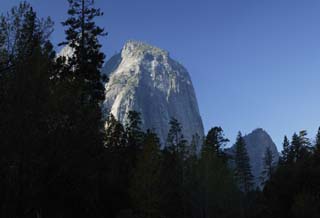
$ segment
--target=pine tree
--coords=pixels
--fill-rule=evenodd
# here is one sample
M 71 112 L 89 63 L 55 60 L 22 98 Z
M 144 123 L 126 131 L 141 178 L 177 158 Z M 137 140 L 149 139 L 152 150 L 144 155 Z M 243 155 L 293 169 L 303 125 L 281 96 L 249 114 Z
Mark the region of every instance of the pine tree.
M 215 154 L 219 157 L 223 157 L 224 156 L 223 149 L 227 142 L 229 142 L 229 139 L 225 138 L 223 131 L 221 127 L 215 127 L 211 129 L 210 129 L 205 139 L 205 143 L 204 145 L 206 149 L 212 149 Z
M 82 87 L 81 100 L 83 104 L 93 104 L 95 105 L 101 103 L 104 99 L 104 88 L 102 82 L 101 68 L 104 62 L 105 55 L 100 50 L 102 46 L 99 42 L 99 37 L 106 35 L 103 28 L 100 27 L 95 24 L 94 19 L 103 15 L 103 13 L 98 9 L 94 8 L 94 0 L 68 0 L 69 4 L 69 11 L 68 9 L 69 18 L 62 24 L 69 28 L 65 31 L 67 40 L 59 45 L 67 45 L 71 47 L 74 52 L 72 56 L 68 58 L 68 63 L 70 71 L 67 76 L 77 80 Z
M 100 167 L 99 171 L 98 190 L 98 203 L 102 216 L 111 217 L 116 217 L 119 212 L 125 209 L 129 208 L 130 203 L 129 200 L 129 181 L 131 177 L 133 168 L 129 151 L 128 146 L 127 133 L 124 126 L 110 113 L 106 120 L 105 131 L 105 139 L 104 146 L 105 148 L 100 155 L 99 163 Z
M 180 157 L 183 159 L 185 154 L 186 154 L 186 144 L 187 142 L 184 137 L 182 131 L 182 127 L 178 120 L 172 117 L 169 123 L 170 127 L 167 139 L 167 149 L 174 153 L 181 155 Z
M 10 71 L 17 63 L 17 61 L 23 61 L 23 59 L 29 56 L 33 53 L 35 40 L 36 40 L 42 45 L 46 43 L 53 30 L 53 23 L 50 18 L 43 19 L 39 19 L 30 4 L 25 1 L 21 1 L 18 7 L 13 7 L 10 12 L 5 15 L 0 15 L 0 75 L 5 72 Z
M 320 128 L 319 126 L 317 133 L 315 143 L 315 150 L 320 150 Z
M 286 218 L 297 217 L 318 217 L 320 205 L 318 199 L 319 193 L 319 166 L 317 162 L 310 158 L 310 142 L 305 131 L 302 131 L 298 134 L 294 133 L 290 147 L 287 139 L 285 144 L 288 152 L 285 152 L 284 159 L 286 162 L 279 167 L 277 169 L 272 175 L 271 179 L 266 185 L 263 192 L 263 196 L 267 211 L 273 217 L 282 217 Z
M 184 188 L 186 191 L 185 198 L 185 202 L 184 200 L 186 210 L 186 214 L 191 217 L 196 215 L 198 211 L 197 204 L 198 200 L 196 196 L 198 196 L 198 191 L 199 181 L 197 176 L 198 172 L 199 158 L 199 154 L 200 154 L 203 141 L 198 134 L 196 134 L 192 136 L 191 144 L 187 146 L 187 152 L 186 157 L 184 161 Z
M 317 163 L 318 162 L 319 164 L 320 160 L 320 128 L 319 126 L 318 131 L 316 137 L 314 149 L 314 157 Z
M 163 163 L 161 171 L 161 178 L 163 178 L 162 186 L 163 194 L 165 200 L 161 202 L 161 209 L 163 212 L 163 216 L 170 217 L 184 217 L 187 211 L 186 208 L 186 201 L 187 199 L 185 189 L 185 176 L 186 172 L 185 167 L 185 161 L 187 157 L 187 151 L 186 147 L 187 143 L 182 133 L 182 127 L 180 123 L 174 118 L 172 118 L 169 123 L 170 127 L 168 134 L 167 140 L 167 144 L 163 151 Z
M 125 127 L 126 132 L 129 143 L 133 143 L 134 145 L 131 146 L 135 146 L 137 150 L 141 149 L 141 145 L 144 137 L 144 134 L 141 128 L 142 123 L 141 119 L 141 115 L 139 112 L 133 111 L 129 111 L 127 115 L 127 121 Z
M 43 178 L 47 164 L 46 156 L 50 146 L 46 143 L 49 138 L 47 116 L 51 112 L 48 108 L 48 104 L 47 99 L 51 98 L 50 76 L 52 72 L 53 61 L 55 55 L 46 34 L 51 32 L 52 25 L 48 20 L 38 18 L 32 6 L 25 2 L 21 2 L 18 7 L 14 7 L 6 16 L 1 15 L 0 22 L 0 95 L 1 99 L 0 106 L 0 135 L 1 141 L 0 146 L 0 161 L 1 165 L 0 169 L 1 181 L 1 215 L 5 217 L 22 217 L 26 211 L 35 210 L 29 215 L 32 216 L 38 211 L 40 206 L 39 202 L 45 203 L 42 195 L 45 184 Z
M 101 104 L 104 99 L 104 88 L 101 73 L 101 68 L 104 61 L 104 54 L 100 51 L 101 45 L 98 37 L 105 36 L 104 30 L 95 24 L 95 19 L 103 15 L 100 9 L 94 8 L 94 0 L 68 0 L 69 4 L 69 8 L 68 12 L 69 18 L 62 24 L 67 27 L 66 34 L 66 41 L 60 44 L 70 46 L 74 52 L 67 60 L 62 57 L 57 60 L 59 67 L 55 76 L 56 83 L 60 85 L 61 91 L 66 93 L 62 100 L 66 101 L 62 106 L 61 111 L 67 118 L 65 126 L 68 126 L 70 134 L 69 138 L 71 141 L 69 144 L 92 154 L 99 152 L 103 145 L 104 122 L 102 118 Z
M 161 217 L 160 205 L 161 197 L 161 192 L 160 185 L 161 179 L 160 174 L 161 162 L 160 143 L 158 138 L 155 133 L 148 131 L 144 139 L 142 151 L 138 158 L 136 169 L 134 169 L 133 177 L 131 179 L 130 192 L 131 198 L 139 217 L 152 218 Z
M 188 158 L 194 158 L 196 159 L 201 148 L 203 143 L 203 141 L 199 135 L 197 134 L 196 134 L 192 136 L 192 139 L 190 143 L 190 146 L 188 146 L 187 151 L 188 155 L 187 153 Z
M 241 132 L 239 132 L 236 140 L 235 147 L 235 158 L 234 156 L 235 164 L 235 176 L 241 190 L 245 193 L 247 193 L 253 189 L 253 176 L 251 172 L 251 168 L 250 161 L 246 148 L 245 142 L 241 134 Z
M 144 136 L 144 133 L 141 128 L 142 121 L 141 120 L 140 113 L 135 111 L 129 111 L 127 115 L 127 121 L 125 125 L 126 138 L 127 142 L 127 153 L 128 157 L 126 158 L 130 161 L 130 166 L 132 169 L 135 168 L 138 156 L 140 153 L 142 149 L 143 140 Z
M 199 205 L 196 209 L 197 213 L 196 217 L 201 217 L 208 218 L 215 217 L 217 213 L 221 217 L 235 217 L 239 212 L 239 196 L 237 192 L 237 187 L 233 179 L 232 171 L 229 169 L 227 161 L 225 159 L 224 155 L 220 156 L 217 153 L 217 148 L 221 148 L 223 144 L 227 141 L 223 134 L 221 127 L 213 128 L 218 131 L 208 131 L 215 134 L 208 134 L 201 151 L 201 155 L 197 165 L 196 179 L 198 185 L 194 188 L 197 192 L 194 194 L 196 201 Z M 230 208 L 229 204 L 233 204 L 233 208 Z
M 295 163 L 298 161 L 298 155 L 299 157 L 298 153 L 300 153 L 302 146 L 300 143 L 300 139 L 297 133 L 294 133 L 292 137 L 291 143 L 292 151 L 292 162 Z
M 293 162 L 298 162 L 303 160 L 309 157 L 310 155 L 310 148 L 311 144 L 309 138 L 307 138 L 307 132 L 304 130 L 303 130 L 299 132 L 299 135 L 295 133 L 293 134 L 291 143 L 293 155 Z
M 260 181 L 261 179 L 261 186 L 264 186 L 266 182 L 270 179 L 275 170 L 274 156 L 272 152 L 270 147 L 267 147 L 264 154 L 263 161 L 263 169 L 262 171 Z
M 120 122 L 116 120 L 112 113 L 111 112 L 107 119 L 106 124 L 105 144 L 105 146 L 109 151 L 110 152 L 117 152 L 122 151 L 127 148 L 125 147 L 127 146 L 126 133 L 124 128 Z
M 286 135 L 284 138 L 283 145 L 283 149 L 281 153 L 282 154 L 281 156 L 280 163 L 283 165 L 287 165 L 285 164 L 292 163 L 293 161 L 293 150 L 287 137 Z
M 62 57 L 56 61 L 56 69 L 55 73 L 52 77 L 52 81 L 55 85 L 54 93 L 59 97 L 54 99 L 51 106 L 56 109 L 56 114 L 52 118 L 54 125 L 53 131 L 55 136 L 52 140 L 60 149 L 56 151 L 55 160 L 56 175 L 49 190 L 56 190 L 51 193 L 52 197 L 62 210 L 61 214 L 69 214 L 69 216 L 80 217 L 88 216 L 89 210 L 91 217 L 97 216 L 98 211 L 96 203 L 100 192 L 101 192 L 99 181 L 102 176 L 99 164 L 100 159 L 105 160 L 107 157 L 104 147 L 104 122 L 102 118 L 101 105 L 104 98 L 104 88 L 101 73 L 101 68 L 103 63 L 104 55 L 100 50 L 101 46 L 99 42 L 99 37 L 103 35 L 104 31 L 95 24 L 95 19 L 103 14 L 99 10 L 94 8 L 94 1 L 86 0 L 70 0 L 68 13 L 70 17 L 62 24 L 67 28 L 66 32 L 66 40 L 63 44 L 70 46 L 74 52 L 68 60 Z M 60 201 L 56 199 L 65 199 Z

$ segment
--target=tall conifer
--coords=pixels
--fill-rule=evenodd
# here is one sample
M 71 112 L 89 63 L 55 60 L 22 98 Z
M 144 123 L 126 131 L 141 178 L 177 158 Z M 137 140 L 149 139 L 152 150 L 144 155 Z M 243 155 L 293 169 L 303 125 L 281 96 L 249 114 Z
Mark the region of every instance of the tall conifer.
M 205 142 L 204 147 L 208 149 L 212 149 L 215 154 L 219 157 L 220 157 L 224 156 L 223 149 L 227 142 L 229 142 L 229 139 L 225 138 L 223 131 L 221 127 L 215 127 L 211 129 L 210 129 L 205 139 Z
M 287 137 L 288 136 L 284 136 L 283 144 L 281 145 L 283 145 L 283 149 L 281 153 L 281 156 L 280 163 L 283 165 L 287 164 L 293 161 L 293 151 L 289 141 Z
M 160 218 L 161 216 L 160 205 L 162 193 L 160 187 L 161 179 L 160 175 L 161 163 L 160 143 L 157 135 L 148 130 L 145 136 L 143 143 L 142 151 L 138 157 L 136 169 L 134 169 L 133 175 L 131 178 L 130 190 L 130 194 L 132 202 L 135 207 L 136 211 L 140 217 L 149 218 Z
M 263 169 L 262 171 L 260 181 L 261 179 L 261 185 L 264 186 L 265 184 L 271 177 L 274 172 L 275 168 L 274 156 L 272 152 L 270 147 L 268 146 L 265 151 L 263 159 Z
M 250 161 L 247 151 L 244 139 L 242 136 L 241 132 L 239 132 L 236 140 L 235 147 L 235 158 L 234 156 L 235 162 L 235 176 L 241 190 L 245 193 L 247 193 L 253 189 L 253 176 L 251 172 L 251 168 Z

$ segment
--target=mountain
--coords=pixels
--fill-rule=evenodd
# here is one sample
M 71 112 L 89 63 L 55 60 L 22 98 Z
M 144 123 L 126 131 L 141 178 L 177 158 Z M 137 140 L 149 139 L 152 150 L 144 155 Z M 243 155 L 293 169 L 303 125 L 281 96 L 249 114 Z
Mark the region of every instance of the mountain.
M 246 142 L 246 147 L 250 160 L 250 162 L 252 173 L 255 179 L 255 184 L 258 186 L 261 182 L 260 177 L 262 173 L 264 164 L 263 163 L 264 156 L 266 151 L 267 147 L 270 147 L 274 157 L 274 163 L 276 166 L 279 160 L 279 154 L 276 146 L 269 134 L 264 130 L 262 128 L 258 128 L 249 134 L 244 136 L 245 144 Z M 232 156 L 233 155 L 234 147 L 234 146 L 226 152 Z
M 182 125 L 184 136 L 190 141 L 193 135 L 196 134 L 203 138 L 204 133 L 202 121 L 200 116 L 196 97 L 190 76 L 186 69 L 176 61 L 171 58 L 168 52 L 159 48 L 141 42 L 133 41 L 128 41 L 124 46 L 119 54 L 114 55 L 105 65 L 103 72 L 109 76 L 109 81 L 106 85 L 106 98 L 104 104 L 104 108 L 107 112 L 111 112 L 121 123 L 125 124 L 127 112 L 133 110 L 141 113 L 142 123 L 143 129 L 153 129 L 158 135 L 162 143 L 165 143 L 169 129 L 169 122 L 172 117 L 176 118 Z

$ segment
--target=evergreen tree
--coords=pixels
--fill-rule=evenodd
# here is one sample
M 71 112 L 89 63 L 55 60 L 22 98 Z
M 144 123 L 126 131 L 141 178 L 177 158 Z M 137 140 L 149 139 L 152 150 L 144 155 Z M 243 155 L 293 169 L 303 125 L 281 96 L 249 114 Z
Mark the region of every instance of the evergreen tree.
M 186 146 L 187 142 L 184 137 L 182 131 L 182 127 L 178 120 L 174 118 L 172 118 L 169 123 L 170 127 L 167 139 L 167 145 L 166 147 L 170 152 L 175 153 L 180 155 L 180 159 L 181 157 L 183 160 L 185 153 L 186 155 Z
M 47 151 L 51 148 L 48 142 L 49 128 L 47 115 L 52 112 L 48 106 L 47 100 L 51 98 L 51 89 L 50 78 L 54 62 L 55 55 L 48 37 L 51 32 L 52 24 L 49 19 L 39 19 L 32 7 L 27 2 L 21 2 L 18 7 L 14 7 L 7 15 L 1 15 L 0 22 L 0 92 L 1 101 L 0 104 L 0 136 L 1 140 L 0 147 L 0 160 L 1 166 L 0 171 L 1 181 L 0 214 L 4 217 L 23 217 L 26 212 L 30 210 L 30 216 L 35 216 L 45 202 L 43 195 L 43 191 L 46 184 L 43 180 L 47 168 Z
M 116 120 L 112 113 L 111 112 L 107 119 L 106 124 L 105 144 L 105 146 L 108 150 L 110 152 L 115 152 L 126 149 L 127 144 L 127 140 L 126 133 L 124 128 L 120 122 Z
M 320 169 L 318 164 L 311 161 L 307 158 L 302 161 L 300 160 L 291 164 L 283 165 L 279 166 L 272 176 L 270 180 L 264 188 L 263 195 L 265 211 L 268 216 L 266 217 L 278 217 L 289 218 L 293 217 L 297 218 L 304 217 L 318 217 L 320 205 L 318 200 L 317 200 L 320 193 L 319 188 L 319 175 Z
M 198 206 L 197 204 L 198 200 L 197 195 L 198 197 L 198 191 L 199 181 L 197 177 L 197 173 L 199 161 L 199 153 L 203 142 L 198 134 L 194 134 L 192 138 L 190 145 L 187 146 L 187 152 L 186 157 L 184 161 L 184 188 L 186 191 L 185 198 L 186 198 L 184 202 L 185 204 L 186 214 L 188 214 L 188 217 L 194 217 L 198 215 Z
M 64 107 L 67 111 L 69 117 L 73 119 L 70 124 L 78 128 L 69 127 L 75 129 L 83 138 L 79 137 L 81 145 L 87 144 L 89 146 L 93 147 L 93 143 L 99 147 L 102 146 L 102 142 L 104 126 L 101 111 L 101 104 L 104 99 L 104 88 L 102 79 L 101 70 L 104 60 L 104 54 L 100 51 L 101 45 L 98 38 L 105 35 L 103 29 L 95 24 L 95 19 L 103 15 L 100 9 L 94 8 L 94 0 L 68 0 L 69 4 L 69 8 L 68 12 L 69 18 L 62 24 L 67 27 L 66 34 L 66 41 L 60 44 L 70 46 L 74 53 L 66 60 L 62 56 L 57 62 L 61 64 L 60 69 L 56 76 L 62 85 L 69 87 L 67 91 L 71 94 L 69 103 Z
M 79 149 L 86 150 L 87 153 L 98 152 L 103 146 L 104 123 L 102 117 L 101 104 L 104 99 L 104 87 L 102 81 L 101 69 L 105 55 L 100 51 L 101 45 L 99 42 L 99 37 L 104 36 L 104 30 L 95 24 L 95 19 L 104 14 L 98 9 L 94 8 L 94 0 L 69 0 L 69 8 L 68 12 L 69 18 L 62 24 L 67 27 L 66 34 L 66 41 L 60 44 L 70 46 L 74 52 L 66 61 L 64 57 L 59 58 L 56 62 L 60 64 L 54 80 L 59 84 L 61 89 L 67 93 L 62 100 L 68 100 L 63 107 L 61 113 L 69 119 L 64 126 L 68 126 L 71 142 L 68 143 L 79 147 Z
M 100 175 L 98 193 L 98 198 L 99 208 L 104 217 L 116 217 L 120 213 L 130 208 L 129 189 L 129 182 L 133 166 L 132 166 L 128 147 L 127 132 L 121 123 L 110 113 L 106 121 L 105 140 L 105 148 L 101 154 L 99 163 L 100 165 L 99 173 Z
M 142 124 L 141 120 L 140 113 L 135 111 L 129 111 L 127 115 L 127 121 L 125 125 L 126 136 L 127 140 L 127 158 L 129 162 L 128 168 L 129 166 L 131 169 L 135 168 L 137 160 L 138 157 L 142 149 L 143 140 L 144 136 L 144 133 L 141 128 L 141 124 Z
M 318 199 L 317 201 L 320 192 L 318 187 L 320 170 L 319 166 L 319 162 L 315 161 L 311 156 L 310 140 L 307 137 L 306 131 L 300 131 L 299 134 L 294 133 L 292 138 L 291 145 L 285 144 L 291 149 L 287 149 L 285 163 L 279 166 L 272 176 L 270 180 L 266 185 L 264 189 L 263 196 L 265 200 L 265 205 L 270 215 L 269 217 L 280 217 L 289 218 L 294 217 L 298 218 L 303 217 L 318 217 L 320 205 Z M 318 140 L 316 138 L 316 145 Z
M 143 144 L 142 152 L 138 157 L 137 165 L 134 171 L 133 176 L 131 180 L 130 191 L 131 198 L 134 206 L 139 216 L 139 217 L 152 218 L 161 217 L 160 205 L 161 197 L 160 183 L 161 181 L 160 172 L 161 162 L 160 147 L 160 143 L 158 137 L 153 132 L 147 131 Z
M 68 136 L 71 141 L 67 144 L 76 146 L 80 149 L 84 150 L 88 153 L 97 152 L 102 149 L 103 143 L 104 123 L 102 117 L 101 104 L 104 99 L 104 88 L 101 73 L 101 69 L 104 59 L 104 54 L 100 51 L 101 45 L 99 42 L 99 37 L 104 36 L 104 30 L 95 24 L 95 19 L 104 14 L 98 9 L 94 8 L 94 0 L 69 0 L 69 8 L 68 12 L 69 18 L 62 24 L 67 27 L 66 34 L 66 41 L 60 44 L 70 46 L 74 52 L 67 60 L 63 57 L 58 58 L 57 62 L 59 66 L 54 78 L 59 87 L 59 91 L 65 93 L 62 100 L 67 102 L 58 102 L 58 104 L 62 104 L 61 113 L 68 118 L 65 125 L 72 136 Z
M 319 126 L 316 136 L 315 143 L 314 148 L 315 146 L 315 150 L 320 150 L 320 128 Z
M 200 160 L 196 167 L 197 171 L 196 173 L 197 185 L 194 189 L 196 190 L 195 201 L 199 203 L 197 205 L 195 202 L 197 214 L 193 217 L 202 217 L 207 218 L 216 217 L 217 213 L 221 217 L 233 217 L 239 215 L 240 203 L 239 194 L 237 191 L 236 183 L 234 182 L 232 173 L 228 166 L 224 156 L 217 153 L 217 149 L 227 141 L 223 136 L 222 128 L 213 128 L 218 131 L 213 134 L 208 134 L 203 147 L 202 147 Z M 233 205 L 230 209 L 230 204 Z M 214 131 L 208 131 L 212 133 Z
M 94 8 L 94 0 L 68 0 L 69 4 L 69 11 L 68 9 L 69 18 L 62 24 L 69 28 L 65 31 L 67 40 L 59 45 L 67 45 L 71 47 L 74 52 L 72 56 L 68 58 L 68 64 L 71 71 L 68 76 L 77 79 L 82 84 L 82 91 L 81 95 L 83 103 L 90 103 L 97 104 L 104 100 L 104 88 L 102 82 L 101 70 L 105 56 L 100 50 L 102 46 L 99 42 L 99 37 L 106 35 L 103 28 L 96 25 L 94 19 L 103 15 L 103 13 L 98 9 Z
M 284 138 L 283 145 L 283 149 L 281 153 L 282 155 L 281 154 L 280 164 L 284 165 L 290 163 L 294 162 L 293 161 L 293 150 L 287 137 L 286 135 Z
M 13 67 L 17 65 L 17 61 L 23 61 L 23 59 L 29 56 L 33 53 L 36 39 L 41 45 L 43 45 L 48 42 L 48 39 L 51 34 L 53 30 L 53 23 L 50 18 L 43 19 L 39 19 L 30 4 L 25 1 L 21 1 L 18 7 L 13 7 L 10 12 L 5 15 L 2 14 L 0 17 L 0 75 L 13 69 Z
M 307 132 L 304 130 L 303 130 L 299 132 L 299 135 L 295 133 L 293 134 L 291 143 L 293 155 L 293 161 L 296 162 L 301 161 L 309 157 L 310 155 L 310 148 L 311 144 L 309 138 L 307 138 Z
M 141 128 L 142 123 L 141 119 L 141 115 L 139 112 L 133 111 L 129 111 L 127 115 L 127 121 L 125 126 L 128 142 L 132 144 L 128 146 L 134 147 L 134 149 L 138 151 L 140 150 L 142 146 L 142 142 L 144 137 L 144 134 Z
M 227 142 L 229 142 L 229 139 L 225 138 L 223 131 L 221 127 L 215 127 L 211 129 L 210 129 L 205 139 L 205 143 L 204 145 L 206 149 L 212 149 L 215 154 L 219 157 L 223 157 L 224 156 L 223 149 Z
M 132 216 L 132 209 L 137 209 L 140 213 L 140 206 L 132 200 L 133 196 L 132 189 L 138 189 L 137 192 L 142 188 L 136 184 L 135 175 L 140 169 L 144 167 L 141 162 L 139 166 L 139 160 L 143 154 L 145 135 L 141 128 L 141 122 L 140 113 L 133 111 L 128 111 L 125 127 L 120 122 L 116 120 L 114 116 L 110 114 L 107 120 L 106 129 L 105 151 L 102 157 L 104 160 L 105 170 L 101 169 L 104 176 L 104 180 L 106 185 L 102 185 L 103 193 L 99 194 L 101 203 L 101 209 L 106 216 L 110 217 L 125 216 L 131 214 Z M 140 197 L 144 193 L 135 193 Z
M 293 156 L 293 162 L 296 162 L 298 158 L 297 159 L 298 154 L 300 151 L 302 147 L 302 145 L 300 143 L 300 139 L 297 133 L 294 133 L 292 136 L 291 144 L 292 148 Z
M 262 171 L 260 181 L 261 179 L 261 186 L 264 186 L 266 182 L 270 179 L 275 169 L 274 156 L 272 152 L 270 147 L 267 147 L 264 154 L 263 161 L 263 169 Z
M 253 176 L 251 172 L 251 169 L 249 157 L 246 148 L 245 142 L 241 134 L 241 132 L 239 132 L 236 140 L 235 147 L 235 155 L 234 159 L 235 163 L 235 176 L 241 190 L 245 193 L 247 193 L 253 189 Z
M 52 197 L 53 205 L 58 205 L 57 211 L 61 210 L 61 214 L 80 217 L 89 216 L 89 210 L 91 217 L 98 216 L 99 210 L 96 202 L 102 189 L 99 180 L 103 178 L 99 163 L 104 163 L 107 157 L 104 148 L 104 123 L 101 112 L 101 104 L 104 98 L 104 90 L 101 73 L 104 56 L 100 50 L 99 37 L 103 35 L 103 29 L 97 26 L 94 21 L 98 16 L 102 15 L 99 9 L 94 9 L 94 1 L 84 0 L 70 0 L 68 13 L 69 17 L 63 24 L 67 27 L 66 34 L 66 42 L 61 44 L 66 44 L 72 48 L 74 52 L 67 60 L 63 57 L 57 59 L 55 74 L 51 77 L 55 87 L 54 92 L 57 96 L 52 103 L 52 108 L 56 109 L 55 114 L 51 118 L 54 124 L 52 130 L 54 137 L 50 141 L 60 147 L 56 151 L 53 160 L 53 174 L 49 189 Z M 102 159 L 101 155 L 105 155 Z
M 167 144 L 163 151 L 163 162 L 161 172 L 161 178 L 163 178 L 162 182 L 161 187 L 163 191 L 163 196 L 165 200 L 161 201 L 161 209 L 163 212 L 163 216 L 168 217 L 185 217 L 187 212 L 186 205 L 186 201 L 187 199 L 185 189 L 185 176 L 186 172 L 184 164 L 187 156 L 186 153 L 187 149 L 186 148 L 187 142 L 184 138 L 182 131 L 182 127 L 180 123 L 173 117 L 170 121 L 170 128 L 168 133 Z
M 320 128 L 319 126 L 318 131 L 316 137 L 314 149 L 314 158 L 317 163 L 320 163 Z
M 201 138 L 198 134 L 194 134 L 196 135 L 193 135 L 190 143 L 190 147 L 189 145 L 187 149 L 187 154 L 188 158 L 192 158 L 197 159 L 199 152 L 200 150 L 201 152 L 201 148 L 203 143 L 203 139 L 201 139 Z

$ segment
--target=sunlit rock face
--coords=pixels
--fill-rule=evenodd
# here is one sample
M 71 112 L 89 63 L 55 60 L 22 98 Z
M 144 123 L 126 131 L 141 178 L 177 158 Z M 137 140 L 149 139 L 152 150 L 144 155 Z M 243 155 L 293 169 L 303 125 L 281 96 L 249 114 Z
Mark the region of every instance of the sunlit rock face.
M 203 126 L 199 111 L 197 101 L 192 83 L 189 74 L 185 68 L 175 60 L 171 59 L 168 52 L 150 45 L 144 43 L 133 41 L 129 41 L 124 46 L 121 53 L 114 55 L 106 64 L 103 72 L 109 76 L 109 81 L 106 85 L 106 98 L 104 104 L 105 113 L 111 112 L 121 123 L 125 124 L 127 112 L 133 110 L 141 113 L 142 123 L 144 129 L 154 129 L 158 135 L 162 143 L 165 144 L 169 128 L 168 124 L 171 117 L 175 118 L 182 124 L 185 137 L 190 141 L 193 135 L 198 134 L 201 138 L 204 134 Z

